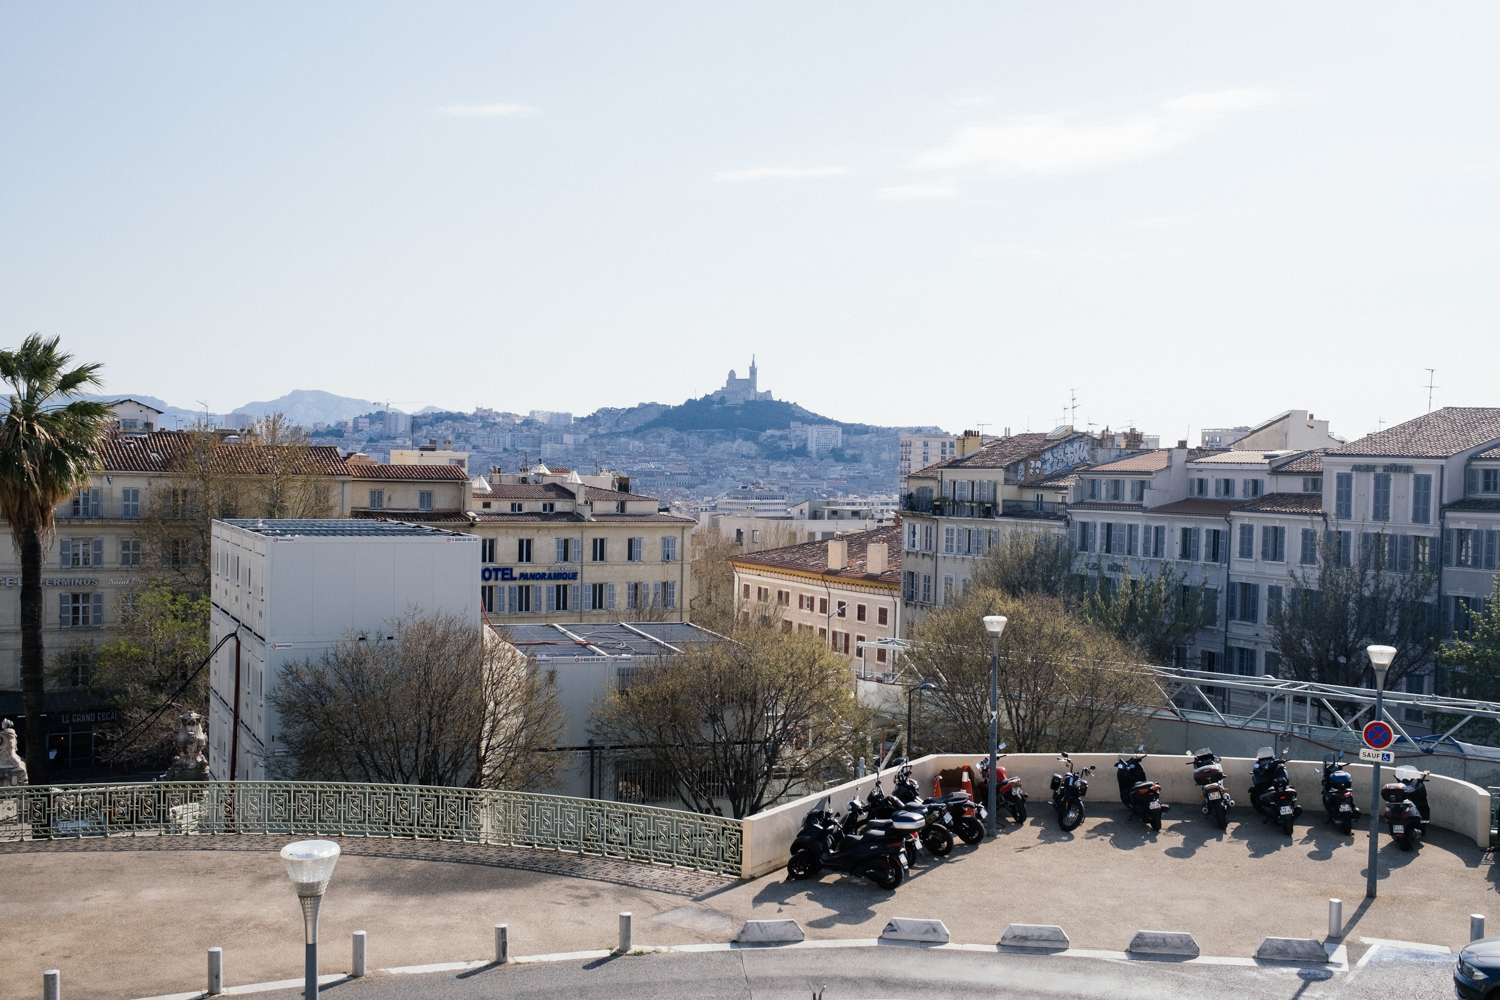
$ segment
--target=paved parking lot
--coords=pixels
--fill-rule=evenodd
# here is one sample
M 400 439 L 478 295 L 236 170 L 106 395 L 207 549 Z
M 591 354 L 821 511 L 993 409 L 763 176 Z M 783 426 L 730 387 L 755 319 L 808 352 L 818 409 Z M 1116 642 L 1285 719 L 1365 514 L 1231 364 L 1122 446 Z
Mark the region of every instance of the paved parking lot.
M 1382 839 L 1380 900 L 1364 906 L 1366 837 L 1345 838 L 1307 814 L 1289 839 L 1241 808 L 1223 833 L 1196 812 L 1176 807 L 1158 835 L 1127 819 L 1117 802 L 1097 801 L 1081 829 L 1064 835 L 1045 805 L 1028 822 L 972 849 L 960 844 L 946 861 L 925 861 L 896 892 L 883 892 L 866 881 L 830 875 L 814 882 L 787 882 L 782 872 L 745 882 L 546 852 L 349 838 L 323 907 L 324 972 L 346 970 L 350 930 L 368 930 L 370 965 L 375 968 L 489 958 L 494 922 L 509 922 L 513 953 L 521 955 L 613 947 L 618 910 L 633 910 L 638 944 L 726 942 L 745 918 L 793 917 L 815 938 L 874 938 L 891 915 L 944 919 L 957 943 L 994 943 L 1009 922 L 1059 924 L 1078 948 L 1122 950 L 1136 929 L 1190 930 L 1206 955 L 1249 956 L 1265 934 L 1325 937 L 1327 897 L 1344 898 L 1351 961 L 1363 954 L 1362 936 L 1461 946 L 1467 938 L 1468 913 L 1486 913 L 1499 924 L 1494 868 L 1471 842 L 1437 829 L 1419 851 L 1408 855 Z M 206 947 L 222 946 L 229 984 L 282 979 L 299 974 L 302 956 L 299 910 L 276 857 L 281 839 L 220 836 L 0 845 L 6 945 L 0 952 L 0 993 L 30 997 L 42 969 L 60 967 L 71 996 L 127 998 L 200 988 Z

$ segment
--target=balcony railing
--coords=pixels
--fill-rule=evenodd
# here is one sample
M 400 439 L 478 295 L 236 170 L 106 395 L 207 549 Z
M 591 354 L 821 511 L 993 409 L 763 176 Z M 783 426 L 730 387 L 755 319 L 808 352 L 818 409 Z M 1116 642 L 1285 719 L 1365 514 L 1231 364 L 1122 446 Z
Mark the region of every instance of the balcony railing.
M 538 848 L 654 863 L 737 876 L 741 871 L 743 828 L 740 820 L 635 804 L 531 793 L 409 785 L 251 781 L 109 785 L 31 786 L 0 788 L 0 841 L 133 835 L 260 834 L 413 838 Z
M 1067 513 L 1067 504 L 1063 502 L 1014 500 L 1002 500 L 1001 507 L 1003 516 L 1010 517 L 1064 519 Z

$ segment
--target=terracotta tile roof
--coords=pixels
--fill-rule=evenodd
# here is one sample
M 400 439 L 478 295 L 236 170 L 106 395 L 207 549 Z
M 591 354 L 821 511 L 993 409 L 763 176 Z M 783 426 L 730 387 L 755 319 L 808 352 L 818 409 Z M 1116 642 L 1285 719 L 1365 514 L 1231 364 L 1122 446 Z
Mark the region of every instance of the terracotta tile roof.
M 845 534 L 847 566 L 841 571 L 829 570 L 827 563 L 828 541 L 810 542 L 732 557 L 729 564 L 753 568 L 784 569 L 816 573 L 824 576 L 899 586 L 902 549 L 901 529 L 898 524 L 864 531 Z M 868 544 L 884 542 L 887 546 L 887 571 L 879 576 L 871 576 L 865 572 Z
M 1500 447 L 1496 447 L 1474 456 L 1476 458 L 1489 460 L 1500 459 Z
M 1241 501 L 1225 499 L 1191 498 L 1173 502 L 1149 509 L 1150 514 L 1223 516 L 1241 505 Z
M 1118 473 L 1157 472 L 1168 467 L 1170 460 L 1170 451 L 1164 449 L 1132 456 L 1094 466 L 1090 471 L 1103 474 Z
M 469 524 L 470 519 L 467 513 L 462 511 L 419 511 L 386 509 L 382 510 L 356 509 L 350 511 L 351 519 L 387 521 L 402 523 L 456 523 Z
M 348 468 L 335 446 L 313 446 L 285 449 L 277 449 L 259 445 L 216 441 L 211 446 L 211 462 L 215 471 L 233 475 L 262 475 L 277 470 L 278 463 L 292 460 L 292 474 L 342 476 L 350 474 Z M 202 439 L 186 431 L 158 431 L 143 435 L 106 440 L 99 449 L 104 472 L 169 473 L 175 462 L 189 460 L 192 452 Z
M 481 511 L 469 511 L 471 522 L 478 524 L 524 523 L 537 522 L 547 523 L 566 522 L 583 523 L 584 519 L 581 514 L 570 512 L 545 513 L 531 512 L 514 514 L 500 511 Z
M 1039 479 L 1023 481 L 1022 486 L 1028 489 L 1050 489 L 1057 490 L 1070 489 L 1078 483 L 1082 473 L 1092 471 L 1093 467 L 1085 465 L 1063 473 L 1059 473 Z
M 1446 505 L 1443 509 L 1459 511 L 1500 511 L 1500 497 L 1495 498 L 1483 497 L 1467 497 Z
M 584 487 L 584 499 L 591 501 L 608 501 L 612 502 L 625 501 L 653 501 L 657 499 L 652 497 L 589 486 Z
M 1095 511 L 1141 511 L 1145 509 L 1143 504 L 1137 503 L 1094 501 L 1083 501 L 1067 505 L 1069 510 L 1082 512 Z
M 348 471 L 352 478 L 362 480 L 425 481 L 436 481 L 467 482 L 469 476 L 462 467 L 451 465 L 404 465 L 353 463 L 347 465 Z
M 660 512 L 648 514 L 622 514 L 610 512 L 602 513 L 595 512 L 592 518 L 593 522 L 612 523 L 642 523 L 696 525 L 697 521 L 693 519 Z
M 1328 454 L 1343 456 L 1433 458 L 1449 457 L 1463 451 L 1500 440 L 1500 407 L 1445 407 L 1330 450 Z
M 558 484 L 503 484 L 491 487 L 490 493 L 474 493 L 476 497 L 487 499 L 514 500 L 574 500 L 574 493 Z
M 968 455 L 946 459 L 909 474 L 908 478 L 930 472 L 935 476 L 938 469 L 955 468 L 1004 468 L 1022 460 L 1028 455 L 1045 447 L 1047 443 L 1047 434 L 1042 432 L 1032 432 L 1001 438 Z
M 1299 493 L 1284 492 L 1267 494 L 1257 499 L 1241 503 L 1237 510 L 1248 512 L 1293 514 L 1322 514 L 1322 495 L 1318 493 Z
M 1323 470 L 1323 454 L 1321 450 L 1303 453 L 1290 461 L 1280 465 L 1273 465 L 1272 471 L 1278 474 L 1286 473 L 1291 474 L 1320 474 Z

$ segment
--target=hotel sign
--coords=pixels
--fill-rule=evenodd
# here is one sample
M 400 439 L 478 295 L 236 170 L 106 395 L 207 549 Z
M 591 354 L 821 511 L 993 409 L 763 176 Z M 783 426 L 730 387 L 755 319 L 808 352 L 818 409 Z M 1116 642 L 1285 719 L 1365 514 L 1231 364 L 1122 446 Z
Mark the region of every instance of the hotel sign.
M 489 567 L 481 570 L 481 579 L 486 582 L 493 581 L 523 581 L 576 580 L 580 577 L 578 571 L 532 571 L 518 572 L 512 567 Z

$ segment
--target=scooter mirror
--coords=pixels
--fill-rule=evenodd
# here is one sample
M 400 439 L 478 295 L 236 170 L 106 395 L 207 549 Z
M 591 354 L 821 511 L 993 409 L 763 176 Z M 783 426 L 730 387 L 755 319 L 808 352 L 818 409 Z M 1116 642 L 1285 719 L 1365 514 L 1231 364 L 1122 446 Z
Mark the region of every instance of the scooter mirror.
M 1007 748 L 1007 743 L 1001 741 L 997 746 L 997 750 L 1003 750 Z
M 1138 752 L 1142 752 L 1146 749 L 1144 744 L 1140 744 L 1136 748 Z

